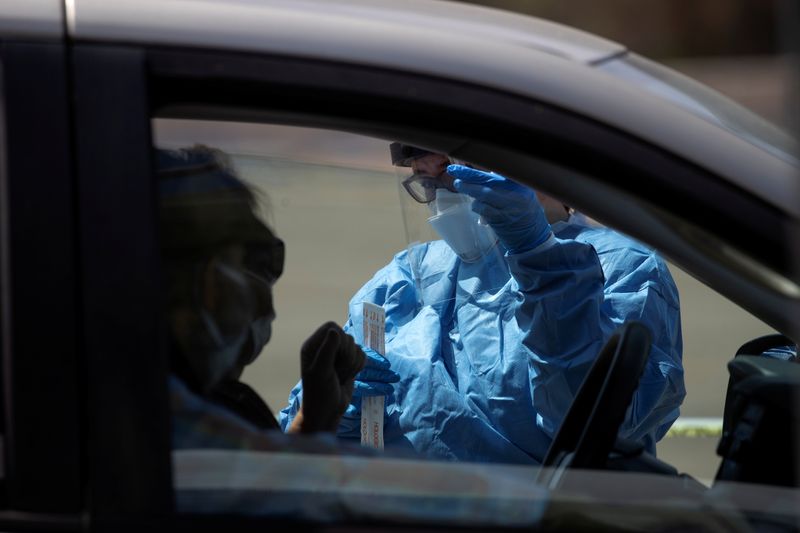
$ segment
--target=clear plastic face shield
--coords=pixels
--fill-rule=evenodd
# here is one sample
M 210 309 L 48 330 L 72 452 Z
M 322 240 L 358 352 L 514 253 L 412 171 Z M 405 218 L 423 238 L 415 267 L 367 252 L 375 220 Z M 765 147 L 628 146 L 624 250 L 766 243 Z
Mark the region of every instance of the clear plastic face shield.
M 465 164 L 451 159 L 447 155 L 433 153 L 411 146 L 394 143 L 390 147 L 394 166 L 399 184 L 401 205 L 408 244 L 408 256 L 422 304 L 429 305 L 439 299 L 448 297 L 449 291 L 442 293 L 436 282 L 447 271 L 459 271 L 458 276 L 468 275 L 490 279 L 484 271 L 491 268 L 505 270 L 504 253 L 493 230 L 472 209 L 473 198 L 456 191 L 453 185 L 454 178 L 445 172 L 450 163 Z M 468 290 L 490 290 L 494 287 L 482 285 Z

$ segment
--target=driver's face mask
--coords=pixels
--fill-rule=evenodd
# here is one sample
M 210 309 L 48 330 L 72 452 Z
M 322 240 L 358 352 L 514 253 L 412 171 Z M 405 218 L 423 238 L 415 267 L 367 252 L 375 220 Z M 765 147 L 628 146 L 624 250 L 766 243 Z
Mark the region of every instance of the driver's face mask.
M 271 338 L 271 324 L 275 317 L 272 301 L 272 287 L 283 268 L 283 242 L 277 239 L 272 245 L 259 245 L 247 250 L 242 258 L 235 254 L 230 257 L 218 257 L 197 270 L 194 285 L 194 304 L 198 322 L 198 330 L 191 335 L 187 356 L 196 380 L 204 392 L 209 390 L 223 379 L 238 378 L 245 366 L 252 363 Z
M 239 365 L 242 369 L 253 362 L 260 354 L 271 338 L 271 325 L 275 317 L 275 313 L 273 308 L 271 299 L 273 282 L 261 277 L 250 271 L 245 271 L 251 285 L 251 289 L 258 297 L 258 308 L 257 317 L 249 324 L 250 346 L 250 352 L 240 354 Z
M 497 238 L 492 228 L 483 222 L 479 215 L 472 210 L 473 199 L 466 195 L 452 192 L 443 188 L 437 188 L 434 200 L 428 204 L 432 216 L 427 220 L 436 232 L 463 261 L 470 263 L 477 261 L 496 245 Z
M 202 330 L 191 341 L 191 353 L 187 354 L 197 381 L 204 391 L 209 390 L 226 377 L 237 364 L 241 353 L 251 333 L 251 325 L 254 319 L 255 306 L 249 291 L 249 284 L 244 273 L 236 268 L 218 262 L 209 267 L 210 272 L 204 272 L 195 287 L 196 294 L 195 303 Z M 212 291 L 214 303 L 212 307 L 205 303 L 209 298 L 205 291 Z
M 271 325 L 276 315 L 272 301 L 272 287 L 283 272 L 285 260 L 285 246 L 282 240 L 275 237 L 270 242 L 246 245 L 243 261 L 245 274 L 251 286 L 251 292 L 256 298 L 256 318 L 250 323 L 251 353 L 242 354 L 240 362 L 242 367 L 250 364 L 257 358 L 271 338 Z

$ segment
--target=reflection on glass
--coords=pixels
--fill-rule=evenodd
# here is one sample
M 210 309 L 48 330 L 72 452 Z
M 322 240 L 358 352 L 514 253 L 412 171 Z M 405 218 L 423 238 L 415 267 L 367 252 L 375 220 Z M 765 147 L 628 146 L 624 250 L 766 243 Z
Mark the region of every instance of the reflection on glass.
M 797 141 L 780 129 L 737 103 L 682 74 L 635 54 L 627 54 L 621 58 L 600 64 L 598 68 L 614 76 L 633 83 L 651 93 L 675 104 L 710 122 L 720 126 L 753 144 L 793 164 L 798 165 L 797 152 L 798 148 Z

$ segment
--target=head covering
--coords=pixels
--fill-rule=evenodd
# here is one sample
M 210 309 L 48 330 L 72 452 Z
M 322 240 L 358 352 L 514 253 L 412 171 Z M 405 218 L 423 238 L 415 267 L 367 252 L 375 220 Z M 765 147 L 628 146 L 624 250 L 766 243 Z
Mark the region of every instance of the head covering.
M 410 167 L 413 160 L 429 154 L 435 153 L 430 151 L 410 145 L 406 145 L 399 142 L 390 143 L 390 149 L 392 164 L 396 166 Z
M 160 197 L 160 223 L 162 256 L 167 260 L 193 260 L 209 258 L 230 244 L 243 244 L 252 258 L 258 263 L 253 270 L 267 279 L 275 279 L 281 274 L 284 259 L 283 242 L 255 215 L 256 199 L 251 189 L 236 176 L 226 155 L 220 151 L 203 146 L 195 146 L 187 149 L 171 150 L 157 150 L 157 172 Z

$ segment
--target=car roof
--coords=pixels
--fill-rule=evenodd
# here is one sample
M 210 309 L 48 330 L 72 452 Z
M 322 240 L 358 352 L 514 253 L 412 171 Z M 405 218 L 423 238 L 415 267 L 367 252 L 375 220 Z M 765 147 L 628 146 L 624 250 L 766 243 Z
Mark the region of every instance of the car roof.
M 62 37 L 64 32 L 64 9 L 63 0 L 4 0 L 0 13 L 0 38 L 23 38 L 56 39 Z
M 318 40 L 342 44 L 341 32 L 353 25 L 359 26 L 353 37 L 366 45 L 371 40 L 391 36 L 408 32 L 411 39 L 415 29 L 426 29 L 450 35 L 458 33 L 532 49 L 583 63 L 597 62 L 626 51 L 622 45 L 566 26 L 509 12 L 461 3 L 425 0 L 284 0 L 158 0 L 105 2 L 101 0 L 71 0 L 75 7 L 70 25 L 76 35 L 90 37 L 106 30 L 112 31 L 110 35 L 145 36 L 154 43 L 174 36 L 173 28 L 180 28 L 179 37 L 185 45 L 204 44 L 209 36 L 215 46 L 237 48 L 243 44 L 255 50 L 268 45 L 272 31 L 278 23 L 289 31 L 316 28 L 316 32 L 300 31 L 296 36 L 311 42 Z M 159 12 L 158 25 L 151 17 L 153 8 Z M 258 35 L 248 35 L 253 26 L 262 28 Z M 237 37 L 238 32 L 248 33 L 246 42 Z M 281 40 L 288 37 L 280 31 Z
M 520 95 L 591 118 L 663 148 L 722 177 L 793 216 L 800 217 L 800 185 L 797 166 L 748 141 L 734 131 L 728 130 L 652 93 L 593 67 L 626 56 L 627 50 L 619 44 L 551 22 L 489 8 L 439 0 L 137 0 L 65 0 L 64 15 L 54 9 L 57 0 L 7 0 L 3 11 L 30 16 L 21 26 L 54 36 L 63 16 L 71 39 L 87 42 L 131 43 L 154 46 L 174 46 L 275 54 L 387 68 L 443 78 Z M 12 24 L 7 21 L 0 23 L 0 31 Z M 42 13 L 51 16 L 43 24 Z

